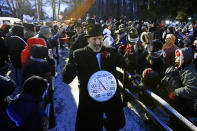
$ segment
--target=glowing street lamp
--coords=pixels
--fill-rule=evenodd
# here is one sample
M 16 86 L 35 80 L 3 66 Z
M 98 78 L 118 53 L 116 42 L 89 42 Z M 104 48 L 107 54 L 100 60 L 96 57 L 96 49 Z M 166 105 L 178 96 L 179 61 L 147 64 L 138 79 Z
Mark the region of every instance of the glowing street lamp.
M 169 22 L 171 21 L 167 20 L 165 22 L 167 25 L 171 23 Z

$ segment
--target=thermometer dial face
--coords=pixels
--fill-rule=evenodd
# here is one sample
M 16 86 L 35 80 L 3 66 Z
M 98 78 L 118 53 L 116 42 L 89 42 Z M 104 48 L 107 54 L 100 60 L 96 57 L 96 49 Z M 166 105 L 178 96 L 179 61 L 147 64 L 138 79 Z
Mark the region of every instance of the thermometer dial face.
M 90 77 L 90 78 L 88 82 L 88 92 L 91 97 L 92 98 L 97 101 L 99 102 L 103 102 L 107 101 L 113 97 L 117 89 L 117 83 L 115 78 L 110 72 L 106 71 L 102 71 L 104 70 L 96 72 Z

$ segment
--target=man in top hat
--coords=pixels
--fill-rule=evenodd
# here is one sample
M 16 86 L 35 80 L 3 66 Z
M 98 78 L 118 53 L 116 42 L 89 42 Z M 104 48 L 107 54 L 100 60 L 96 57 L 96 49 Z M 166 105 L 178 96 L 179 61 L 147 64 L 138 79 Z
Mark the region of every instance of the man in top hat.
M 78 22 L 77 22 L 74 27 L 75 31 L 75 33 L 70 40 L 69 42 L 72 46 L 72 42 L 73 44 L 76 40 L 77 42 L 78 37 L 81 35 L 85 35 L 85 33 L 83 33 L 83 31 L 82 24 Z
M 114 131 L 118 131 L 119 129 L 124 127 L 125 123 L 125 119 L 124 115 L 122 102 L 120 94 L 120 90 L 116 80 L 117 76 L 116 67 L 118 66 L 122 68 L 126 68 L 127 66 L 122 58 L 114 48 L 108 47 L 103 46 L 103 30 L 101 26 L 97 24 L 87 26 L 87 33 L 86 37 L 87 39 L 88 45 L 83 48 L 78 49 L 74 51 L 72 57 L 64 68 L 62 73 L 63 77 L 63 81 L 66 83 L 70 83 L 77 75 L 79 80 L 79 102 L 76 121 L 75 128 L 76 131 L 85 131 L 83 130 L 90 131 L 88 130 L 95 131 L 102 131 L 103 124 L 107 130 Z M 103 115 L 106 114 L 106 118 L 104 121 Z
M 75 35 L 73 35 L 70 41 L 69 40 L 70 46 L 69 58 L 72 59 L 72 55 L 74 50 L 85 47 L 88 43 L 87 44 L 87 40 L 85 36 L 86 35 L 83 31 L 83 29 L 82 24 L 77 22 L 75 25 L 75 31 L 76 31 Z

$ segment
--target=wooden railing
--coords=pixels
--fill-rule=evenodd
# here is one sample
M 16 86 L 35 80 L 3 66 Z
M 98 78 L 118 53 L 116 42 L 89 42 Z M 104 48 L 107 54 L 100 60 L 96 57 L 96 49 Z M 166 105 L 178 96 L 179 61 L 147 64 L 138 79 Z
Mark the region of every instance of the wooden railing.
M 122 81 L 118 80 L 119 84 L 122 88 L 122 92 L 124 97 L 122 98 L 127 97 L 125 98 L 135 102 L 138 105 L 148 114 L 149 118 L 163 130 L 169 131 L 172 130 L 169 126 L 158 118 L 152 110 L 136 97 L 136 96 L 128 89 L 133 87 L 126 87 L 128 84 L 128 82 L 131 82 L 131 86 L 132 85 L 138 86 L 139 85 L 139 81 L 136 79 L 134 78 L 137 77 L 130 74 L 130 73 L 126 71 L 119 68 L 117 68 L 117 71 L 121 73 L 123 76 L 123 77 Z M 182 115 L 177 111 L 169 104 L 164 100 L 160 97 L 148 89 L 144 90 L 141 90 L 147 95 L 155 102 L 160 106 L 171 116 L 172 116 L 180 122 L 187 129 L 193 131 L 197 131 L 197 127 L 191 122 Z

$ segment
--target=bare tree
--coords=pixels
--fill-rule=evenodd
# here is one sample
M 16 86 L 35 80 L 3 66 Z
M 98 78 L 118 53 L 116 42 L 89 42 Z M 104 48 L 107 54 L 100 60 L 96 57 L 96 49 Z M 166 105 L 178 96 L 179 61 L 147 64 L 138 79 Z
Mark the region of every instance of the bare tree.
M 23 14 L 24 14 L 30 11 L 31 9 L 32 11 L 31 6 L 29 0 L 6 0 L 7 6 L 8 4 L 9 9 L 11 12 L 13 17 L 17 17 L 21 19 L 23 19 Z M 25 7 L 27 8 L 24 8 Z
M 37 5 L 36 3 L 37 9 L 37 20 L 40 21 L 41 15 L 41 1 L 40 0 L 36 0 L 37 2 L 36 1 Z
M 52 7 L 53 13 L 53 20 L 56 20 L 56 0 L 51 0 Z
M 69 0 L 58 0 L 58 15 L 57 13 L 58 18 L 57 16 L 58 22 L 59 20 L 60 13 L 61 3 L 67 4 L 71 4 L 72 2 L 72 0 L 67 1 Z
M 10 0 L 6 0 L 7 3 L 10 9 L 10 10 L 14 17 L 17 17 L 16 6 L 13 0 L 9 1 Z

